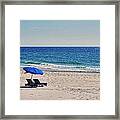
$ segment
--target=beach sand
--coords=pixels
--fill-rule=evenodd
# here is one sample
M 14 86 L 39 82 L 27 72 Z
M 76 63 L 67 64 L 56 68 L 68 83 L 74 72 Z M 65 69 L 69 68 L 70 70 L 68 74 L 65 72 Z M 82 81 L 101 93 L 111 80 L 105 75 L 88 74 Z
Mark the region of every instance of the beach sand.
M 43 82 L 47 83 L 47 86 L 43 87 L 31 88 L 20 88 L 20 99 L 23 100 L 99 100 L 100 98 L 100 73 L 86 73 L 71 71 L 52 71 L 48 70 L 50 71 L 45 71 L 45 74 L 43 75 L 33 75 L 33 78 L 37 78 L 41 81 L 39 82 Z M 25 86 L 26 82 L 25 78 L 30 78 L 30 74 L 25 74 L 21 68 L 20 72 L 21 72 L 20 82 L 20 86 Z

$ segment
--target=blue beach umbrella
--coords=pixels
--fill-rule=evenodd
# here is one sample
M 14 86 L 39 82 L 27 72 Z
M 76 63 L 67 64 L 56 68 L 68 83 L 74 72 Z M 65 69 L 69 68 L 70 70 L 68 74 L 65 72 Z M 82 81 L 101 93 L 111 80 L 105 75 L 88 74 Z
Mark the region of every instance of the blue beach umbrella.
M 31 79 L 32 79 L 33 74 L 38 74 L 43 75 L 44 74 L 43 71 L 37 68 L 33 67 L 25 67 L 22 69 L 26 71 L 26 73 L 31 73 L 32 74 Z

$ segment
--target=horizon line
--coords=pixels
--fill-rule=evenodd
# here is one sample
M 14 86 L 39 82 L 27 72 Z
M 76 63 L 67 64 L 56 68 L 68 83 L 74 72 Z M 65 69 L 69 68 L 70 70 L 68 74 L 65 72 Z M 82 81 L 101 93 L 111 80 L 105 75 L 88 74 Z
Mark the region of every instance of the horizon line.
M 20 45 L 20 47 L 100 47 L 100 45 Z

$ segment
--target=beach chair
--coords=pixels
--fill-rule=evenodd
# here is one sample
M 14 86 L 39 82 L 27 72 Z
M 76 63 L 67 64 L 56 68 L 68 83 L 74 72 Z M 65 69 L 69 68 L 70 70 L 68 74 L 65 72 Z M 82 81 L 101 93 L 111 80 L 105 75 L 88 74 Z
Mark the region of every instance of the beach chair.
M 29 83 L 25 84 L 25 86 L 29 86 L 35 88 L 38 86 L 30 79 L 27 79 L 25 80 Z
M 38 87 L 48 86 L 47 85 L 47 83 L 39 83 L 41 82 L 37 79 L 33 79 L 33 80 Z

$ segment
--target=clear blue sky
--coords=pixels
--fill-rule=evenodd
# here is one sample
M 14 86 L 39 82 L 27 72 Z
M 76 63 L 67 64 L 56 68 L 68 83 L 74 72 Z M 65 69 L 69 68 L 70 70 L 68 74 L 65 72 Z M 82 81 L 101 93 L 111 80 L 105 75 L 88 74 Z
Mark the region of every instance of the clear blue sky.
M 57 45 L 55 46 L 63 45 L 67 46 L 71 45 L 90 46 L 99 46 L 100 44 L 100 21 L 98 20 L 21 20 L 20 23 L 20 36 L 21 46 L 25 46 L 30 45 L 30 46 L 35 45 L 40 46 L 51 45 Z

